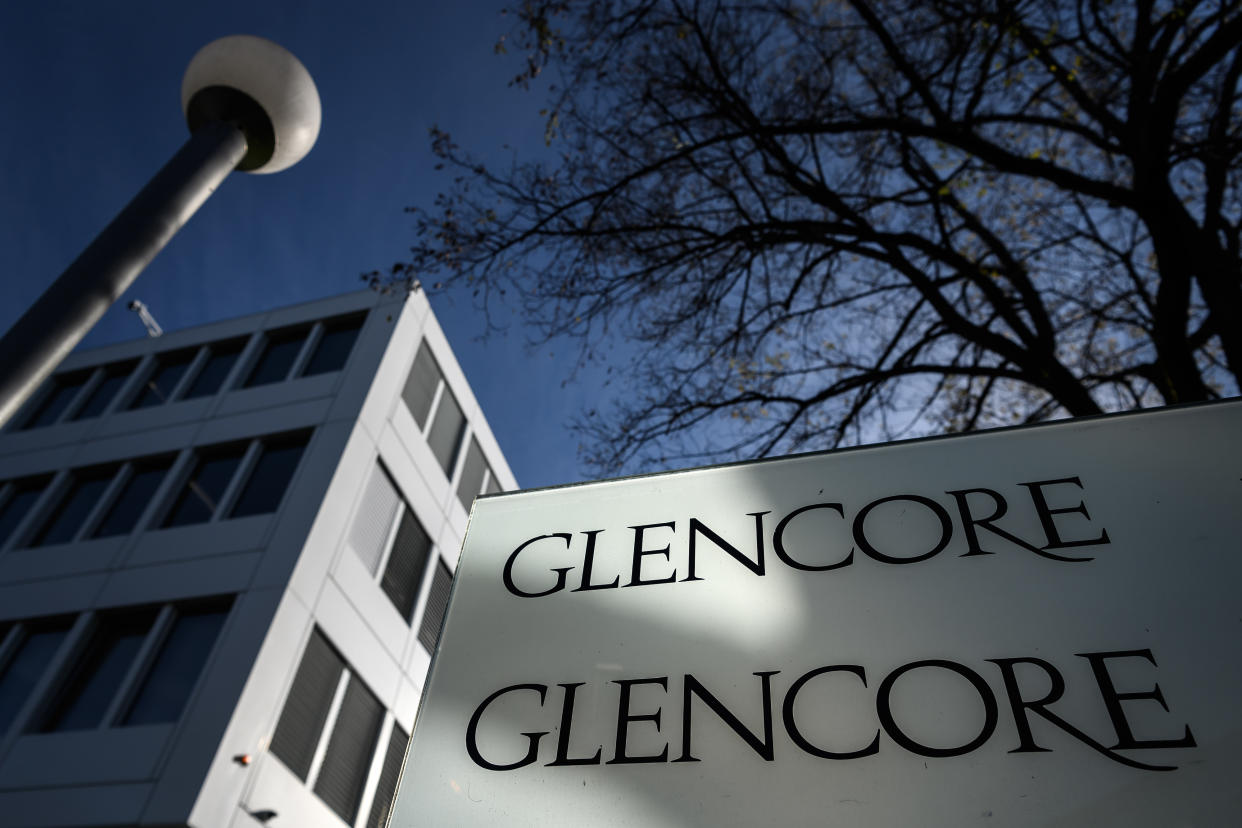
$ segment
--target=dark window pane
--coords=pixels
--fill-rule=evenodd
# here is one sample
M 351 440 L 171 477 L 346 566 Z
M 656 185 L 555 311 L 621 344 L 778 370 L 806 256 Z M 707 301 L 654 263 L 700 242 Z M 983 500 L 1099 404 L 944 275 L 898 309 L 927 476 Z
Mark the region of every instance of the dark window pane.
M 306 779 L 344 667 L 344 662 L 317 628 L 310 637 L 270 744 L 270 751 L 302 780 Z
M 67 634 L 68 624 L 61 624 L 53 627 L 36 628 L 29 632 L 0 672 L 0 736 L 5 732 L 43 674 Z
M 186 399 L 211 395 L 219 391 L 243 348 L 244 342 L 237 341 L 211 346 L 211 352 L 199 373 L 190 386 L 185 395 Z
M 302 347 L 307 333 L 305 329 L 277 331 L 269 335 L 263 351 L 244 385 L 250 387 L 282 381 L 286 379 L 293 364 Z
M 433 652 L 440 633 L 449 598 L 452 582 L 452 575 L 444 561 L 439 559 L 421 622 L 418 639 L 429 653 Z
M 306 436 L 294 440 L 265 443 L 252 473 L 231 512 L 230 517 L 239 517 L 272 512 L 276 510 L 295 471 L 306 444 Z
M 441 397 L 433 423 L 427 438 L 430 447 L 446 474 L 451 477 L 465 427 L 465 418 L 451 390 L 446 386 Z
M 185 525 L 207 521 L 214 515 L 220 499 L 232 478 L 246 449 L 246 444 L 235 444 L 208 450 L 199 458 L 185 485 L 162 525 L 168 527 Z
M 464 508 L 469 511 L 475 496 L 481 491 L 485 474 L 488 468 L 487 464 L 477 440 L 472 437 L 463 465 L 462 471 L 457 489 L 457 497 Z
M 339 712 L 314 788 L 316 794 L 350 825 L 354 822 L 385 710 L 378 700 L 357 676 L 351 676 Z
M 409 509 L 405 507 L 391 553 L 381 580 L 381 588 L 407 622 L 412 618 L 431 545 L 430 539 Z
M 485 489 L 484 494 L 493 494 L 502 491 L 498 479 L 489 467 L 489 479 Z
M 171 458 L 137 464 L 130 477 L 94 533 L 94 538 L 128 533 L 133 530 L 158 488 L 171 463 Z
M 128 378 L 134 367 L 134 362 L 106 367 L 102 381 L 98 383 L 85 402 L 72 419 L 81 420 L 100 416 L 106 410 Z
M 160 355 L 156 366 L 138 394 L 130 405 L 130 410 L 162 404 L 170 400 L 178 383 L 195 356 L 196 351 L 188 350 L 170 354 Z
M 50 380 L 51 388 L 44 396 L 22 426 L 24 428 L 32 428 L 45 426 L 55 423 L 70 405 L 88 379 L 91 371 L 55 376 Z
M 18 526 L 26 516 L 42 494 L 48 482 L 46 478 L 32 478 L 16 482 L 8 497 L 0 506 L 0 547 L 4 546 Z
M 390 813 L 408 743 L 408 734 L 394 721 L 389 742 L 387 747 L 370 813 L 366 824 L 368 828 L 384 828 Z
M 75 472 L 66 493 L 45 518 L 42 526 L 34 535 L 28 545 L 34 547 L 68 542 L 74 538 L 109 484 L 116 471 L 115 466 Z
M 402 394 L 403 400 L 420 429 L 424 427 L 437 389 L 441 379 L 441 372 L 425 340 L 421 344 L 412 368 L 407 378 Z
M 149 612 L 106 619 L 93 637 L 77 668 L 63 689 L 60 696 L 43 728 L 44 731 L 62 731 L 94 728 L 102 723 L 103 717 L 116 695 L 151 625 L 153 614 Z
M 347 320 L 327 323 L 323 334 L 303 373 L 307 376 L 340 370 L 344 366 L 363 322 L 362 316 Z
M 140 686 L 133 704 L 123 723 L 127 725 L 166 723 L 177 721 L 213 647 L 228 612 L 224 606 L 183 612 L 176 619 L 149 672 Z

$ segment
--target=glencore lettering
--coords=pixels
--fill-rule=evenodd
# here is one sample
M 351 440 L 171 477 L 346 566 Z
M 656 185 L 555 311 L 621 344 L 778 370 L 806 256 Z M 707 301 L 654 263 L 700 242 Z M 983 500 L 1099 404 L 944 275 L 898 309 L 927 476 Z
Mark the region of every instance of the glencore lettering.
M 1018 483 L 1017 495 L 981 487 L 945 491 L 938 499 L 923 494 L 901 493 L 881 497 L 854 507 L 844 500 L 803 503 L 775 518 L 771 509 L 745 513 L 754 527 L 748 538 L 727 538 L 704 518 L 695 516 L 609 528 L 551 532 L 523 540 L 508 556 L 500 574 L 506 590 L 521 598 L 541 598 L 563 591 L 580 592 L 701 581 L 697 566 L 701 549 L 713 547 L 759 578 L 767 573 L 767 548 L 787 567 L 804 572 L 827 572 L 854 565 L 857 551 L 880 564 L 905 565 L 928 561 L 945 551 L 960 533 L 960 558 L 996 554 L 998 539 L 1047 560 L 1068 563 L 1087 562 L 1093 557 L 1061 551 L 1110 544 L 1107 530 L 1093 523 L 1082 495 L 1083 485 L 1078 476 Z M 932 530 L 904 549 L 888 546 L 876 538 L 876 529 L 893 515 L 910 510 L 921 513 Z M 800 522 L 816 519 L 841 520 L 850 540 L 834 548 L 803 548 L 790 541 L 790 533 Z M 1022 508 L 1038 520 L 1043 537 L 1021 537 L 1001 523 L 1013 508 Z M 625 570 L 600 571 L 599 555 L 603 544 L 624 545 Z M 534 571 L 522 566 L 527 556 L 559 558 L 565 565 Z M 570 573 L 579 572 L 572 588 Z

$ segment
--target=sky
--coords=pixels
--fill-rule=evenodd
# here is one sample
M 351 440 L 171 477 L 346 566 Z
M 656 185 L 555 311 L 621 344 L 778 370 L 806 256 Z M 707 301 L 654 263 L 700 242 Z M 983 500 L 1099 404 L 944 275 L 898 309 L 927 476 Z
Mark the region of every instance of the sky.
M 483 159 L 507 160 L 510 145 L 523 154 L 543 152 L 540 92 L 508 88 L 520 56 L 496 56 L 493 46 L 512 24 L 500 13 L 504 0 L 311 2 L 215 0 L 210 3 L 76 0 L 0 4 L 0 246 L 6 266 L 0 273 L 0 331 L 9 327 L 188 138 L 178 99 L 183 70 L 198 48 L 221 36 L 246 33 L 271 38 L 298 56 L 316 81 L 323 108 L 322 132 L 308 156 L 287 171 L 271 175 L 232 174 L 83 341 L 84 348 L 143 336 L 143 327 L 126 306 L 132 297 L 143 300 L 167 331 L 361 289 L 360 274 L 400 261 L 414 240 L 414 222 L 405 207 L 430 204 L 449 179 L 429 151 L 428 129 L 435 124 Z M 431 303 L 521 486 L 530 487 L 575 482 L 587 476 L 577 460 L 577 439 L 565 424 L 599 390 L 590 377 L 562 388 L 575 360 L 570 342 L 530 351 L 519 323 L 502 336 L 479 339 L 485 326 L 467 298 L 431 293 Z

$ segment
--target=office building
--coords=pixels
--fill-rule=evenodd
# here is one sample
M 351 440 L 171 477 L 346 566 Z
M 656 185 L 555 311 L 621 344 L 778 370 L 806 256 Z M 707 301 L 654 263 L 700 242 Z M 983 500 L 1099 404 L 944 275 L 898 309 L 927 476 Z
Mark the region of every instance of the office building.
M 361 292 L 73 354 L 0 436 L 0 826 L 380 826 L 384 823 L 446 604 L 470 505 L 476 493 L 512 489 L 516 483 L 424 297 Z

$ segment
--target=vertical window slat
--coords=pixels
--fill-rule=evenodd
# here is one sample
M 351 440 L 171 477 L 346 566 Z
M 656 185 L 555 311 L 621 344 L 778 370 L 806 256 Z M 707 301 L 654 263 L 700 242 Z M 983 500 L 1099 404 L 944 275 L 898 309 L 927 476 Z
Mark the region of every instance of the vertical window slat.
M 315 629 L 309 640 L 294 678 L 289 694 L 272 738 L 270 748 L 271 752 L 302 780 L 306 779 L 342 673 L 345 668 L 344 662 L 319 630 Z
M 369 816 L 366 824 L 367 828 L 384 828 L 389 816 L 404 760 L 409 738 L 407 733 L 394 721 Z
M 444 561 L 439 559 L 435 572 L 429 594 L 423 614 L 418 636 L 420 643 L 429 653 L 433 653 L 439 636 L 447 607 L 452 583 L 452 575 Z
M 423 574 L 431 546 L 430 538 L 409 509 L 405 507 L 381 582 L 381 588 L 402 616 L 407 622 L 411 620 L 418 596 Z
M 424 429 L 438 386 L 443 376 L 425 340 L 421 344 L 402 392 L 402 397 L 413 418 L 420 429 Z
M 349 543 L 372 575 L 377 573 L 390 533 L 392 523 L 400 503 L 400 498 L 391 480 L 383 467 L 377 464 L 373 470 L 350 532 Z
M 484 477 L 488 470 L 488 465 L 477 440 L 472 436 L 465 458 L 457 489 L 457 497 L 463 508 L 469 511 L 474 499 L 480 492 L 483 486 Z
M 376 697 L 356 675 L 351 675 L 313 790 L 339 816 L 350 824 L 354 822 L 384 715 L 384 709 Z
M 446 386 L 442 394 L 427 440 L 430 448 L 447 476 L 451 478 L 466 424 L 464 415 L 452 391 Z

